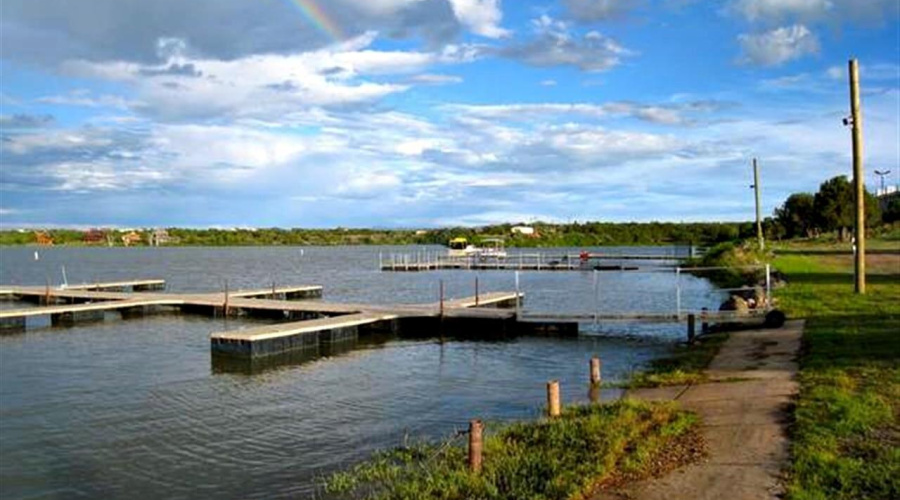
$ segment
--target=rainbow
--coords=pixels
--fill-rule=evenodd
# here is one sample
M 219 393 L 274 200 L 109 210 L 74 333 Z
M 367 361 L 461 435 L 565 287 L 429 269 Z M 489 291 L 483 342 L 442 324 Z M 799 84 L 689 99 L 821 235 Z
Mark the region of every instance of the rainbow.
M 317 0 L 289 0 L 289 3 L 296 6 L 303 17 L 318 30 L 332 39 L 336 41 L 344 39 L 344 34 L 341 29 L 317 3 Z

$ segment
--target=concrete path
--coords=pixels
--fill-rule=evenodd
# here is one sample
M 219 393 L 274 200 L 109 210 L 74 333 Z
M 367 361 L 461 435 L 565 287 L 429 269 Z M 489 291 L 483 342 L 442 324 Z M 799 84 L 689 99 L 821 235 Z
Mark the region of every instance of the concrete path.
M 803 326 L 803 321 L 790 321 L 783 328 L 772 330 L 765 329 L 733 333 L 709 367 L 710 382 L 693 386 L 683 386 L 631 391 L 629 396 L 651 400 L 679 400 L 686 408 L 698 412 L 703 421 L 701 429 L 709 449 L 709 457 L 703 462 L 682 468 L 663 477 L 634 484 L 620 491 L 602 493 L 594 500 L 682 500 L 716 500 L 720 499 L 737 500 L 776 499 L 782 494 L 781 473 L 788 458 L 788 442 L 786 434 L 790 409 L 798 393 L 797 362 Z

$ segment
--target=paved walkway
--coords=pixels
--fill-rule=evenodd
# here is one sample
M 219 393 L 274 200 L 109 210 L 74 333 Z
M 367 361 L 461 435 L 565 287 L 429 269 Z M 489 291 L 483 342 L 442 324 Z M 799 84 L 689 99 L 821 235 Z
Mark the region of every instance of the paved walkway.
M 710 382 L 693 386 L 681 386 L 631 391 L 629 396 L 650 400 L 678 400 L 687 408 L 697 412 L 703 421 L 701 429 L 709 448 L 709 456 L 705 461 L 682 468 L 663 477 L 634 484 L 621 491 L 605 492 L 594 500 L 688 500 L 748 500 L 781 498 L 781 473 L 788 458 L 787 419 L 798 391 L 796 359 L 798 355 L 803 327 L 803 321 L 790 321 L 782 329 L 733 332 L 709 367 Z

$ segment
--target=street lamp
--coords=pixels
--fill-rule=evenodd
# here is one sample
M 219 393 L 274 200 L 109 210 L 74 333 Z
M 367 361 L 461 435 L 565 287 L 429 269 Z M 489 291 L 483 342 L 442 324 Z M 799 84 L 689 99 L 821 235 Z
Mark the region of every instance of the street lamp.
M 880 177 L 880 187 L 881 185 L 880 194 L 882 195 L 886 194 L 885 187 L 885 176 L 889 175 L 892 172 L 889 170 L 883 171 L 875 170 L 874 173 Z

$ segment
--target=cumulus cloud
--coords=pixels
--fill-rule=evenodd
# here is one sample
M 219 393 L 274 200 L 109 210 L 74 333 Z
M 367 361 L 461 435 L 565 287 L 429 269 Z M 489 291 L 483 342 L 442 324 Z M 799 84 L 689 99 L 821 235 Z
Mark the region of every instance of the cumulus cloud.
M 502 13 L 500 4 L 500 0 L 449 0 L 454 13 L 461 23 L 470 29 L 473 33 L 490 38 L 498 38 L 508 36 L 511 32 L 499 26 L 502 19 Z
M 536 33 L 532 39 L 523 43 L 513 44 L 502 49 L 498 53 L 502 56 L 517 60 L 530 65 L 546 67 L 557 66 L 573 66 L 588 72 L 599 72 L 608 70 L 620 64 L 625 57 L 634 56 L 634 52 L 625 48 L 613 39 L 604 35 L 597 31 L 590 31 L 582 35 L 572 31 L 566 23 L 544 15 L 532 22 Z
M 260 55 L 231 60 L 193 58 L 184 54 L 191 53 L 188 43 L 175 44 L 179 49 L 169 52 L 169 59 L 161 63 L 69 61 L 63 65 L 63 71 L 69 76 L 107 80 L 127 84 L 134 89 L 135 99 L 129 101 L 95 96 L 84 93 L 45 97 L 41 102 L 57 104 L 125 107 L 134 112 L 166 120 L 255 118 L 266 120 L 283 119 L 292 114 L 305 112 L 314 108 L 360 106 L 371 104 L 388 95 L 403 92 L 417 84 L 446 84 L 462 81 L 457 77 L 420 73 L 429 67 L 473 60 L 480 56 L 477 48 L 461 45 L 449 45 L 438 51 L 384 51 L 371 49 L 376 34 L 367 33 L 328 48 L 291 55 Z M 387 82 L 383 77 L 396 77 L 410 75 Z
M 801 24 L 777 28 L 763 33 L 739 35 L 738 39 L 744 54 L 743 61 L 754 64 L 769 66 L 776 66 L 807 55 L 818 53 L 820 45 L 817 36 L 806 27 Z

